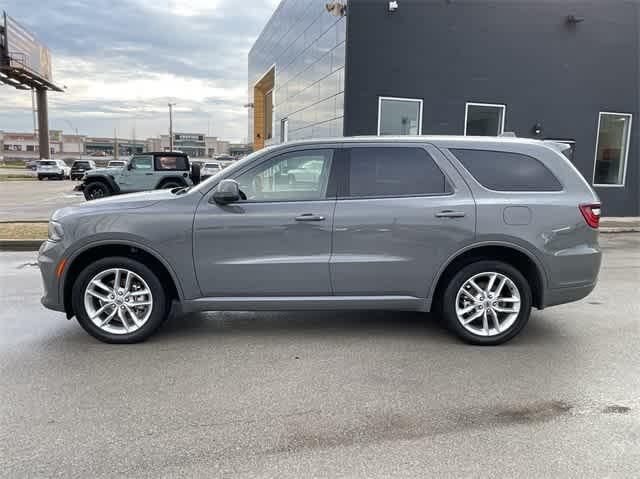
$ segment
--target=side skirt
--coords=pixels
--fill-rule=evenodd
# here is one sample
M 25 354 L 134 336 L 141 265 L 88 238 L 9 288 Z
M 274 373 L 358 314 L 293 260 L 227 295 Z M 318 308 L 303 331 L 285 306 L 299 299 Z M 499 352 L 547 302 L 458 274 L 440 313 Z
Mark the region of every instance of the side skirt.
M 427 304 L 424 299 L 408 296 L 315 296 L 309 297 L 296 296 L 290 297 L 210 297 L 191 300 L 185 300 L 180 304 L 175 305 L 177 311 L 184 313 L 203 311 L 298 311 L 321 310 L 390 310 L 427 312 Z

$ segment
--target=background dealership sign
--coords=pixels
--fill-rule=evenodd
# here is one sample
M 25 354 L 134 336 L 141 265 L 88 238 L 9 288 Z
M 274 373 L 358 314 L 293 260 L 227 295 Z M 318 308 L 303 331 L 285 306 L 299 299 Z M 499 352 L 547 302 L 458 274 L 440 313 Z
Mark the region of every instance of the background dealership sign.
M 23 27 L 13 18 L 3 12 L 4 42 L 3 41 L 4 56 L 11 68 L 26 70 L 40 78 L 48 82 L 52 82 L 52 76 L 51 53 L 49 49 L 37 40 L 35 36 Z

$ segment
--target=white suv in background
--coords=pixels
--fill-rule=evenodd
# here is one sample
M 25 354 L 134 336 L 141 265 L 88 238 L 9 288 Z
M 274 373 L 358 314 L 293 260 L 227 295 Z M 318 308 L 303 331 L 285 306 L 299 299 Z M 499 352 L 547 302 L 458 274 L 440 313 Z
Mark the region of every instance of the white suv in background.
M 37 176 L 38 180 L 42 180 L 45 178 L 70 179 L 71 169 L 63 160 L 45 160 L 47 159 L 39 161 L 37 168 Z

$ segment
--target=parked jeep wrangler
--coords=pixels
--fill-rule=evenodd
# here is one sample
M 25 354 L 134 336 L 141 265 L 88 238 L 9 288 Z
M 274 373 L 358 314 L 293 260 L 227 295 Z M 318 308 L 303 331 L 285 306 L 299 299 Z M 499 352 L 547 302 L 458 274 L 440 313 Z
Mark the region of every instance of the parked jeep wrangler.
M 87 200 L 91 200 L 119 194 L 137 192 L 158 189 L 169 189 L 190 186 L 200 182 L 200 169 L 195 165 L 191 167 L 187 154 L 176 152 L 148 152 L 134 155 L 122 168 L 99 168 L 88 171 L 82 179 L 82 183 L 75 188 L 78 191 L 82 191 Z

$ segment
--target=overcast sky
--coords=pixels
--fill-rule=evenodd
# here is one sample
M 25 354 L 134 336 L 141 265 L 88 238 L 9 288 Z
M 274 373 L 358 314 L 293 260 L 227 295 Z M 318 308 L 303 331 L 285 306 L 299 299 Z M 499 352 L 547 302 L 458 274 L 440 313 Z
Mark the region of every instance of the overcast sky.
M 243 106 L 247 100 L 247 53 L 280 0 L 0 0 L 0 10 L 5 10 L 52 50 L 53 82 L 67 87 L 66 93 L 49 93 L 49 123 L 51 129 L 62 129 L 70 133 L 77 128 L 80 134 L 112 136 L 115 127 L 120 137 L 130 137 L 135 126 L 137 139 L 155 136 L 168 130 L 167 102 L 175 102 L 174 131 L 207 133 L 235 141 L 245 140 L 247 111 Z M 32 131 L 31 94 L 0 84 L 0 131 Z

